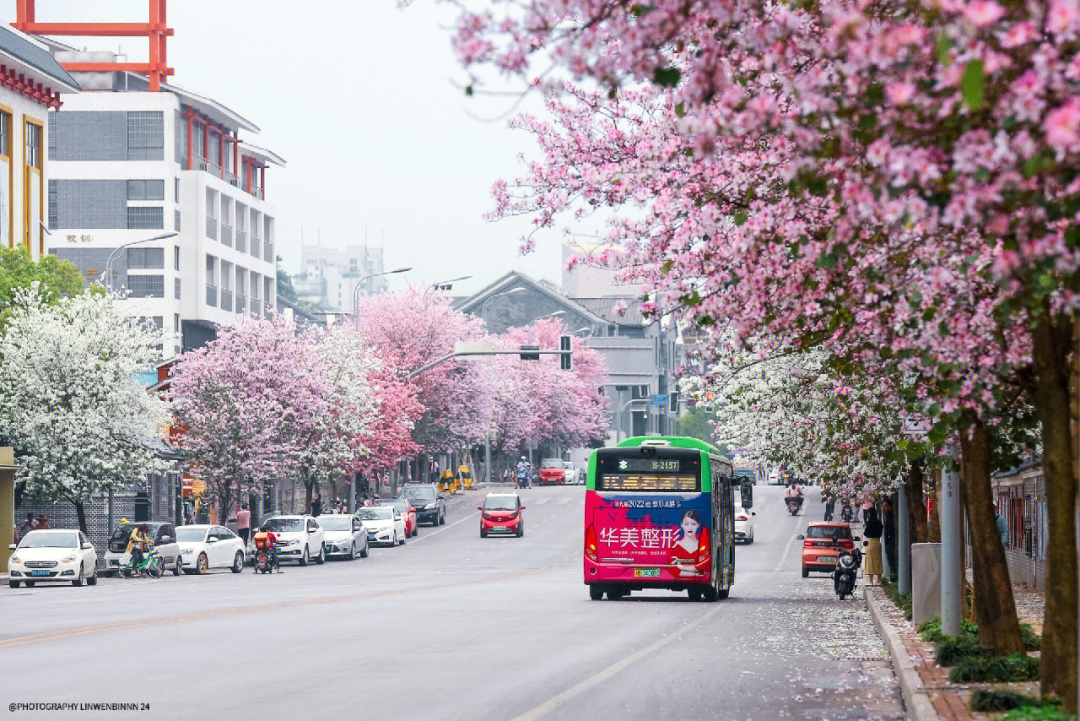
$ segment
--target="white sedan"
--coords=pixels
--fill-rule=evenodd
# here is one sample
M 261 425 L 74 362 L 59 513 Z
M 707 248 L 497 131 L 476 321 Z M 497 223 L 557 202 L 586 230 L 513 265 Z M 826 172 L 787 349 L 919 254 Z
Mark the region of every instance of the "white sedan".
M 389 545 L 404 545 L 406 541 L 405 522 L 399 511 L 392 506 L 374 506 L 361 508 L 356 514 L 367 529 L 370 543 L 375 543 Z
M 340 556 L 345 559 L 352 560 L 359 556 L 365 559 L 369 554 L 369 545 L 368 532 L 360 520 L 355 515 L 347 514 L 329 514 L 320 516 L 316 519 L 324 531 L 324 546 L 327 557 Z
M 243 570 L 246 552 L 242 540 L 234 533 L 225 527 L 214 525 L 191 525 L 176 528 L 176 538 L 180 551 L 181 565 L 184 572 L 204 574 L 213 568 L 228 568 L 237 574 Z
M 9 549 L 13 552 L 9 560 L 9 587 L 18 588 L 22 582 L 28 587 L 33 587 L 38 582 L 71 582 L 73 586 L 95 585 L 97 580 L 96 569 L 97 558 L 95 549 L 82 532 L 77 530 L 43 530 L 29 531 L 18 545 L 10 545 Z
M 324 547 L 324 531 L 317 521 L 311 515 L 279 515 L 266 520 L 261 527 L 277 535 L 276 547 L 280 561 L 295 560 L 302 566 L 306 566 L 312 559 L 321 565 L 326 561 L 326 551 Z
M 754 539 L 754 529 L 753 518 L 757 513 L 749 511 L 738 505 L 734 510 L 735 520 L 735 538 L 736 542 L 741 541 L 748 543 L 753 543 Z

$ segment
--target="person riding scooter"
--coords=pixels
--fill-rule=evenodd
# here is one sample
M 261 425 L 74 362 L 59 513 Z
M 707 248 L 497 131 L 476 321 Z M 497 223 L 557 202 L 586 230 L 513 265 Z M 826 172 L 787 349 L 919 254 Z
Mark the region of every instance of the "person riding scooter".
M 254 565 L 254 572 L 258 574 L 260 555 L 267 554 L 269 566 L 274 569 L 279 573 L 281 573 L 279 558 L 276 546 L 277 536 L 273 532 L 263 527 L 254 537 L 256 548 L 256 562 Z
M 785 494 L 785 501 L 788 506 L 795 505 L 800 510 L 804 502 L 803 489 L 796 481 L 792 481 L 787 488 Z

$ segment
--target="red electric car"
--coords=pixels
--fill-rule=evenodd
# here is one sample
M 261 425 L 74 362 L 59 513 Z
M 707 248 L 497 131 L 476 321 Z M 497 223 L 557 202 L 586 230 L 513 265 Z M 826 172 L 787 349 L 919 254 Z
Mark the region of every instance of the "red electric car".
M 522 537 L 524 533 L 523 507 L 519 496 L 515 493 L 488 494 L 485 498 L 483 504 L 477 507 L 481 512 L 480 531 L 481 538 L 485 538 L 490 534 L 504 534 Z
M 556 458 L 541 459 L 538 474 L 538 483 L 541 485 L 565 485 L 567 481 L 567 473 L 564 462 L 560 459 Z
M 844 522 L 810 522 L 806 535 L 798 535 L 798 539 L 803 541 L 802 558 L 802 576 L 806 579 L 811 571 L 833 573 L 841 550 L 853 550 L 858 537 L 853 538 L 849 524 Z

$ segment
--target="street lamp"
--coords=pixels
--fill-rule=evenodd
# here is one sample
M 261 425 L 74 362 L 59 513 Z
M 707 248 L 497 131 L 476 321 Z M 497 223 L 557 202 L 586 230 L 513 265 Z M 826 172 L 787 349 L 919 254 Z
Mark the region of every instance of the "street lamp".
M 107 281 L 111 281 L 110 273 L 113 260 L 120 251 L 128 247 L 139 244 L 164 240 L 177 236 L 179 233 L 174 231 L 153 237 L 129 242 L 122 244 L 113 250 L 107 260 L 104 273 Z M 114 284 L 110 282 L 109 285 L 110 289 L 114 289 Z
M 359 300 L 361 287 L 364 287 L 367 281 L 373 278 L 387 275 L 404 273 L 413 269 L 410 267 L 401 267 L 393 270 L 370 274 L 360 279 L 354 287 L 353 294 L 354 321 L 356 330 L 359 330 Z
M 472 275 L 466 275 L 435 283 L 431 286 L 434 290 L 443 291 L 450 291 L 453 283 L 466 280 L 471 279 Z
M 486 313 L 488 304 L 495 298 L 501 296 L 509 295 L 527 290 L 523 286 L 518 286 L 513 288 L 493 294 L 486 299 L 481 305 L 479 314 L 484 322 L 485 328 L 489 325 Z

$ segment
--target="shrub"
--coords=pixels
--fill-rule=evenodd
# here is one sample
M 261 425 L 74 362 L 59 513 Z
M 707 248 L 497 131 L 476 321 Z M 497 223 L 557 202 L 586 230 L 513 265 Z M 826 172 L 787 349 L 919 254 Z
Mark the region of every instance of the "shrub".
M 1031 707 L 1040 705 L 1039 699 L 1010 690 L 980 690 L 973 691 L 970 702 L 970 706 L 973 711 L 986 712 L 1007 711 L 1024 707 Z
M 1020 624 L 1020 628 L 1024 642 L 1024 646 L 1027 651 L 1041 650 L 1041 637 L 1034 633 L 1030 624 Z
M 910 593 L 904 594 L 899 593 L 897 584 L 890 582 L 882 582 L 882 588 L 886 595 L 901 611 L 907 620 L 911 620 L 912 616 L 912 598 Z
M 971 657 L 987 657 L 991 655 L 991 651 L 980 646 L 974 636 L 969 634 L 963 634 L 955 637 L 946 637 L 936 645 L 935 654 L 938 665 L 945 667 L 954 666 L 964 659 Z
M 1056 706 L 1050 705 L 1044 705 L 1042 706 L 1030 706 L 1024 707 L 1011 711 L 1000 719 L 1000 721 L 1076 721 L 1077 717 L 1074 715 L 1064 713 L 1058 710 Z
M 936 644 L 948 638 L 941 633 L 941 621 L 939 617 L 935 617 L 923 623 L 918 630 L 923 640 L 929 643 Z M 961 619 L 961 631 L 962 635 L 977 636 L 977 625 L 965 619 Z
M 1038 659 L 1027 657 L 1018 653 L 1003 657 L 994 657 L 982 655 L 970 655 L 960 659 L 950 672 L 949 679 L 955 683 L 986 682 L 995 683 L 1018 682 L 1034 680 L 1039 677 L 1039 664 Z

